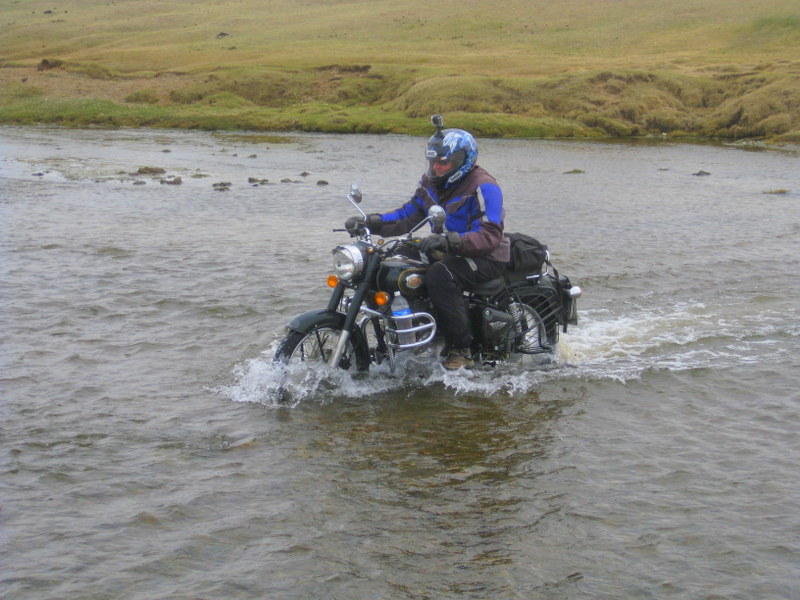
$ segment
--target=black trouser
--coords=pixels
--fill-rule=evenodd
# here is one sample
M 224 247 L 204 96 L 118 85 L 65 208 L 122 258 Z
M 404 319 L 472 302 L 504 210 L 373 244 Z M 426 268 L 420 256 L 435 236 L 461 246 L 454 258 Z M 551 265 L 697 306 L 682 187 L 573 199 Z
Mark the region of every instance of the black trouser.
M 446 348 L 470 348 L 472 338 L 467 310 L 462 296 L 463 290 L 470 290 L 483 283 L 502 275 L 505 269 L 505 264 L 485 258 L 466 258 L 458 256 L 451 256 L 432 265 L 424 276 L 428 294 L 434 307 L 439 328 L 445 336 Z

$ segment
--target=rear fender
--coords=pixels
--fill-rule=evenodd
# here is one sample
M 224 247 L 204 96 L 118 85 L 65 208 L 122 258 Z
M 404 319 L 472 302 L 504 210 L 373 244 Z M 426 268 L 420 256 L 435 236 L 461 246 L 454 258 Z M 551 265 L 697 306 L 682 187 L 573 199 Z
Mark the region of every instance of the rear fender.
M 549 329 L 557 323 L 564 325 L 566 321 L 565 308 L 562 302 L 554 282 L 548 277 L 543 277 L 537 281 L 536 285 L 527 285 L 517 288 L 517 292 L 521 300 L 535 308 L 545 322 Z

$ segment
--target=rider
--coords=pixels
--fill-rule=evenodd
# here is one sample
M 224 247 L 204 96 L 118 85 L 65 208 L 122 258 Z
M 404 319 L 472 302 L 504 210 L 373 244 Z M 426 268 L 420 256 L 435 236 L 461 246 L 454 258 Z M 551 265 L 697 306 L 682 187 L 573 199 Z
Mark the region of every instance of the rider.
M 412 199 L 393 212 L 348 218 L 345 228 L 352 233 L 364 224 L 374 233 L 386 236 L 397 236 L 406 233 L 426 217 L 430 206 L 438 204 L 446 210 L 445 228 L 421 240 L 419 247 L 421 252 L 441 251 L 447 256 L 431 266 L 425 276 L 425 283 L 437 316 L 437 321 L 445 339 L 445 358 L 442 364 L 447 370 L 473 366 L 471 347 L 472 338 L 466 305 L 462 297 L 462 290 L 469 290 L 502 274 L 510 257 L 510 244 L 503 234 L 504 209 L 502 191 L 494 178 L 477 163 L 477 146 L 472 134 L 461 129 L 442 129 L 441 117 L 433 116 L 437 131 L 427 142 L 426 155 L 428 166 Z

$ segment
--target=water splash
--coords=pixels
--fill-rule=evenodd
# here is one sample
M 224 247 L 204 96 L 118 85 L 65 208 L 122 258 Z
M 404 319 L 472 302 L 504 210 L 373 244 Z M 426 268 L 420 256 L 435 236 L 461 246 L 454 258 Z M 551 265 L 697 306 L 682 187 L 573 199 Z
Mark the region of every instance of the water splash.
M 749 312 L 740 304 L 721 305 L 695 302 L 678 304 L 657 308 L 636 308 L 623 315 L 614 315 L 604 310 L 587 311 L 583 313 L 580 327 L 572 328 L 561 344 L 562 360 L 574 365 L 581 376 L 599 379 L 609 378 L 622 381 L 639 378 L 643 372 L 653 369 L 681 371 L 697 368 L 732 366 L 749 362 L 754 353 L 754 346 L 759 345 L 757 354 L 762 357 L 766 354 L 764 346 L 771 346 L 773 355 L 784 355 L 797 345 L 798 328 L 785 329 L 786 315 L 781 312 L 773 315 L 760 308 Z
M 277 407 L 296 406 L 305 402 L 327 402 L 340 398 L 363 398 L 387 392 L 401 391 L 408 392 L 436 385 L 452 394 L 523 397 L 546 383 L 566 379 L 631 381 L 654 369 L 677 371 L 748 363 L 756 344 L 760 357 L 765 354 L 764 345 L 774 345 L 773 353 L 783 355 L 796 346 L 798 330 L 788 331 L 779 325 L 786 322 L 783 315 L 771 320 L 762 310 L 749 315 L 737 310 L 736 317 L 722 307 L 698 303 L 685 303 L 659 309 L 636 309 L 624 315 L 613 315 L 604 310 L 586 311 L 579 326 L 562 335 L 555 356 L 518 356 L 497 366 L 450 372 L 440 366 L 434 352 L 400 356 L 394 374 L 386 364 L 371 367 L 369 373 L 351 373 L 321 365 L 296 364 L 287 366 L 272 361 L 277 343 L 258 356 L 236 367 L 233 384 L 217 391 L 237 402 L 250 402 Z
M 215 391 L 237 402 L 257 403 L 270 407 L 293 407 L 310 402 L 325 403 L 340 398 L 362 398 L 399 391 L 408 392 L 437 385 L 453 394 L 504 395 L 516 396 L 527 394 L 541 385 L 542 381 L 567 367 L 558 359 L 542 356 L 518 357 L 496 367 L 481 367 L 469 370 L 448 371 L 441 366 L 432 351 L 414 355 L 400 355 L 393 373 L 387 364 L 372 365 L 368 373 L 356 373 L 330 368 L 325 365 L 302 363 L 286 365 L 273 362 L 277 342 L 259 356 L 248 360 L 234 368 L 232 385 L 219 387 Z

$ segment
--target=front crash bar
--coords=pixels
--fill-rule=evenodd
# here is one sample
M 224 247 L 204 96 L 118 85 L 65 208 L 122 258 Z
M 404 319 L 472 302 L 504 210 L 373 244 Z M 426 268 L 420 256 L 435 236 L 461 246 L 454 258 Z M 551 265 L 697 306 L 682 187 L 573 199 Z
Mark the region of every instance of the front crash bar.
M 387 345 L 396 350 L 407 350 L 422 347 L 432 342 L 435 337 L 437 330 L 435 319 L 431 314 L 424 312 L 417 312 L 403 318 L 415 319 L 424 323 L 410 328 L 397 330 L 391 326 L 391 319 L 383 313 L 370 309 L 366 307 L 362 307 L 362 312 L 371 317 L 376 317 L 382 319 L 384 323 L 385 330 L 395 334 L 396 335 L 409 333 L 428 332 L 426 336 L 422 339 L 410 344 L 400 344 L 387 340 Z
M 404 333 L 416 333 L 422 331 L 430 331 L 425 338 L 412 344 L 399 344 L 386 338 L 386 345 L 390 369 L 391 374 L 395 372 L 395 353 L 399 350 L 407 350 L 423 346 L 433 341 L 436 334 L 436 326 L 435 319 L 428 313 L 421 312 L 417 313 L 413 313 L 407 317 L 410 318 L 428 321 L 418 326 L 398 331 Z M 399 332 L 390 326 L 390 317 L 383 313 L 376 311 L 363 305 L 360 310 L 369 318 L 378 318 L 383 322 L 384 330 L 396 334 Z

